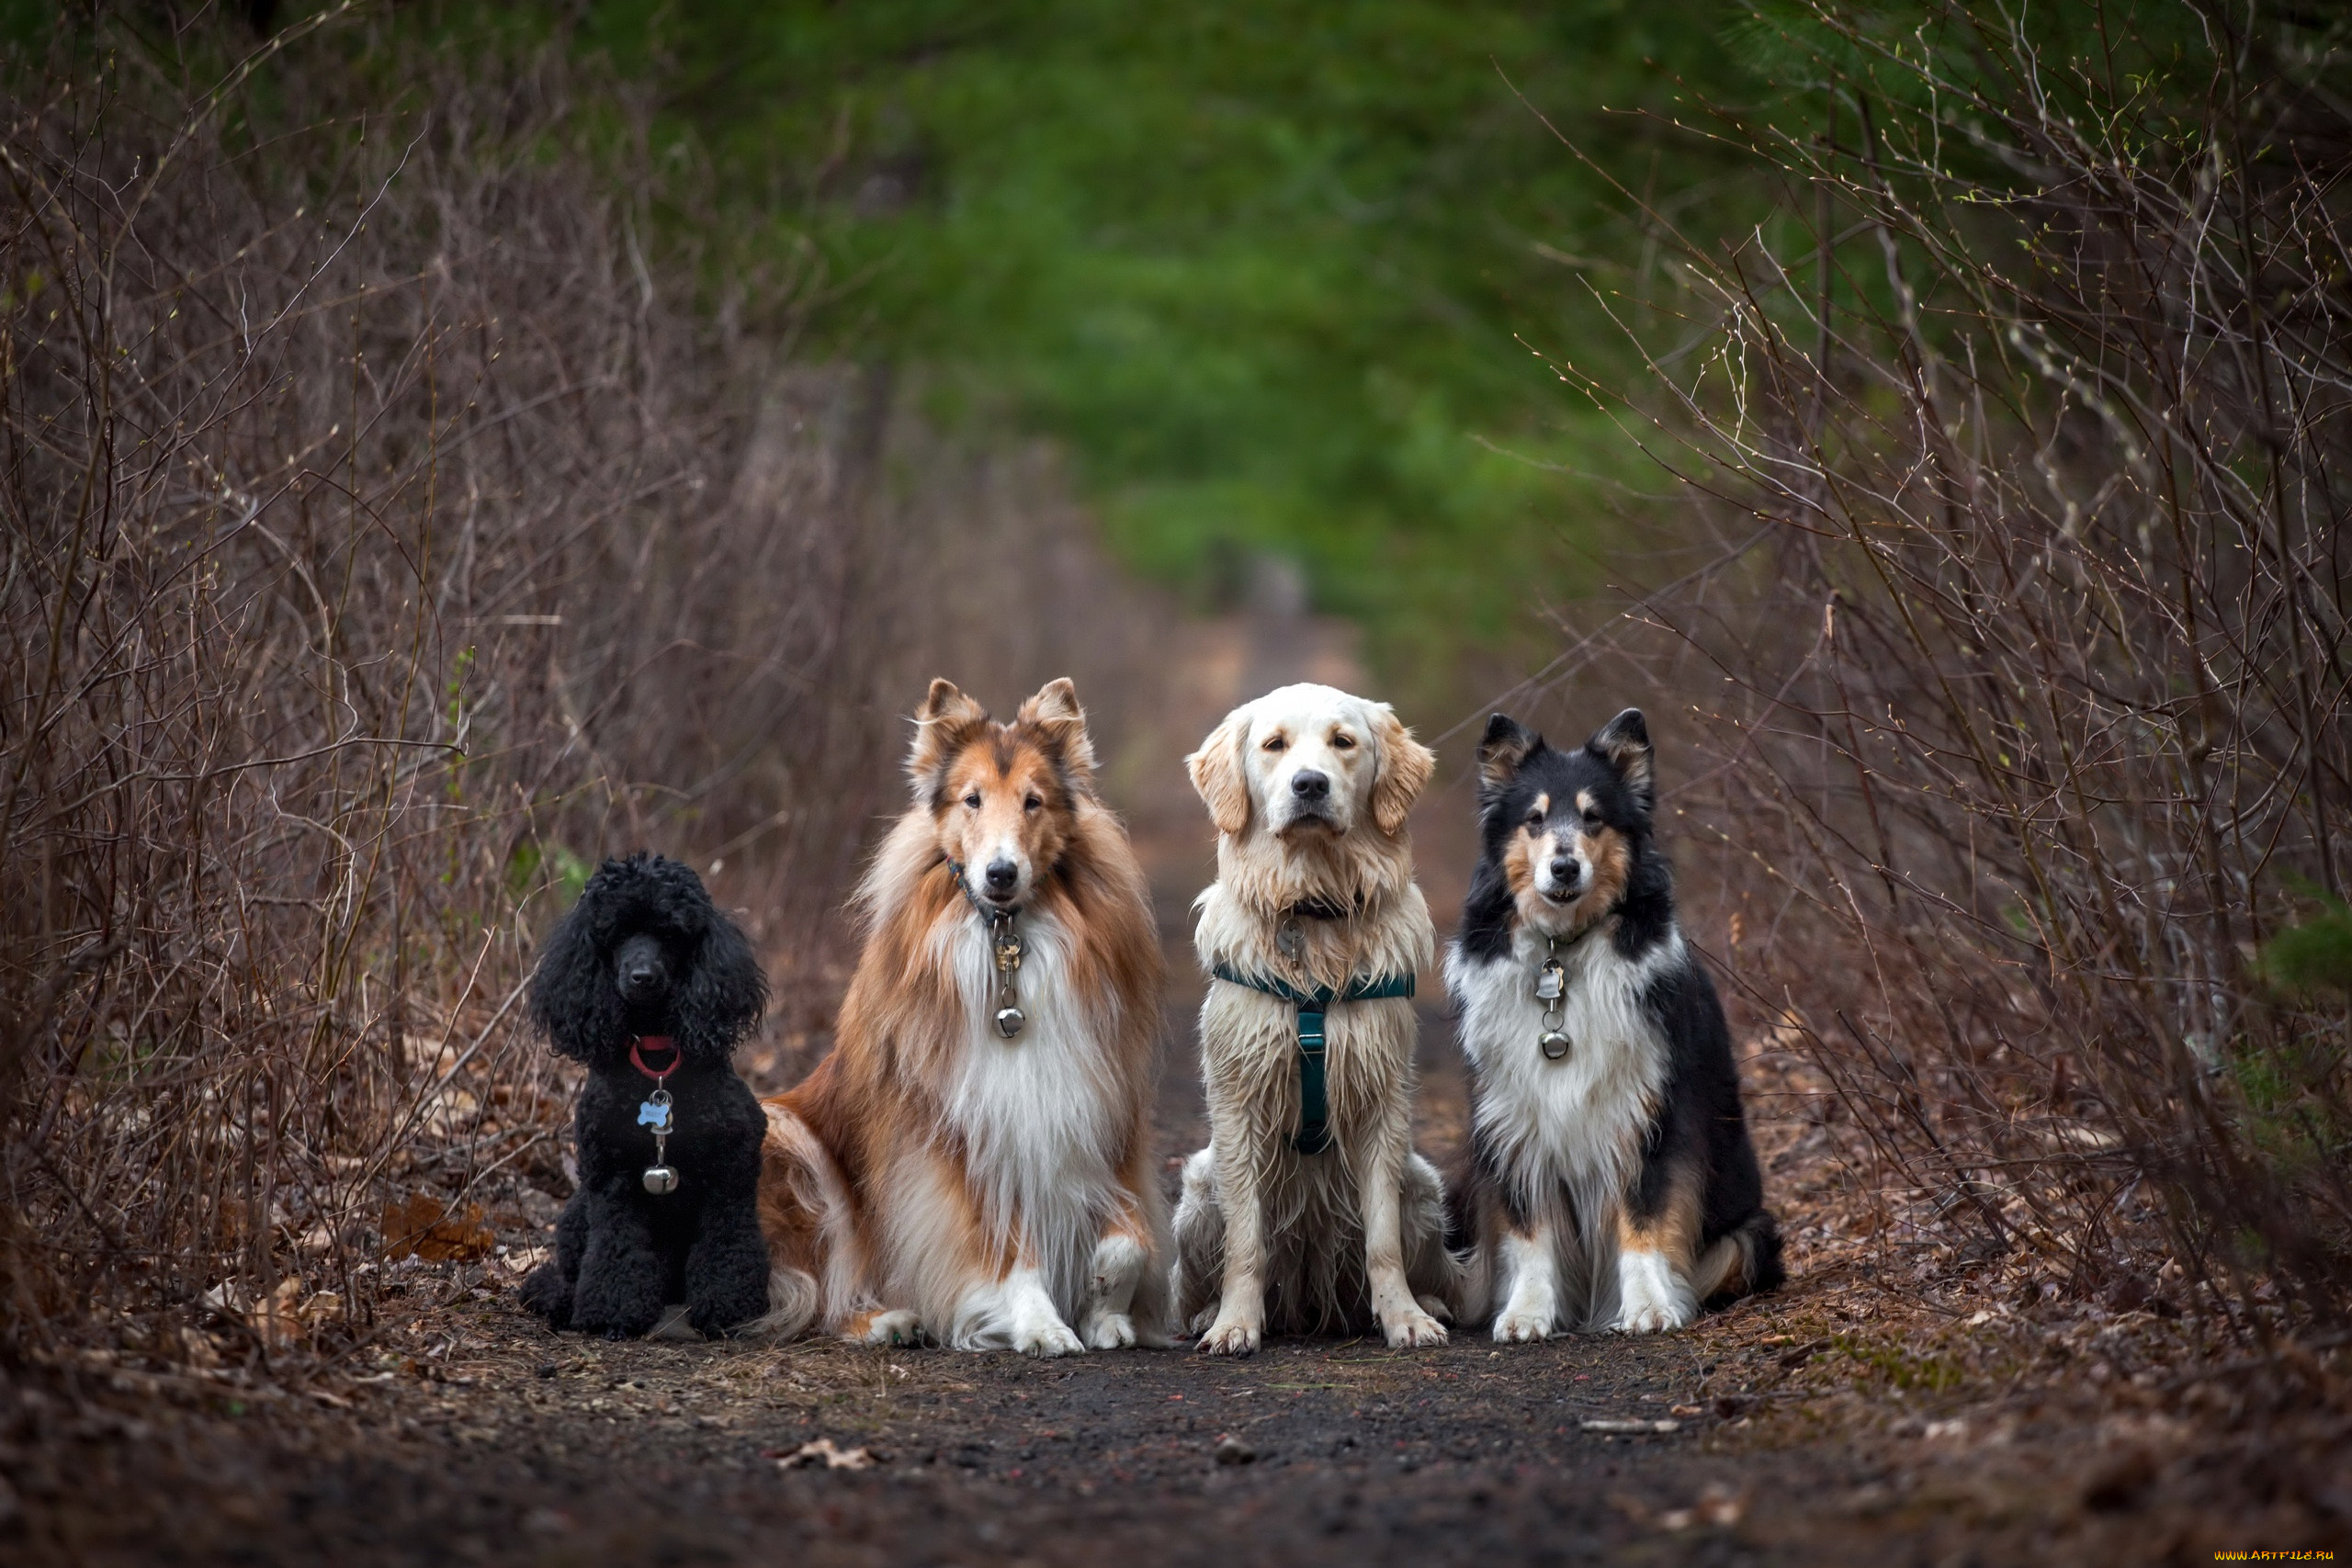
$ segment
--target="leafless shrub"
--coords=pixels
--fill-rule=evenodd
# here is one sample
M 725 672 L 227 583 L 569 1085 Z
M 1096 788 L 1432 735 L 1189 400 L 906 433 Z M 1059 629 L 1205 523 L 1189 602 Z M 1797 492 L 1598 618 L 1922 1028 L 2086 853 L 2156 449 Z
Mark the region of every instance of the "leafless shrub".
M 1906 1218 L 1996 1252 L 2030 1247 L 2081 1289 L 2118 1289 L 2119 1234 L 2158 1227 L 2188 1269 L 2336 1314 L 2352 1284 L 2345 1011 L 2267 992 L 2253 960 L 2312 886 L 2343 895 L 2352 802 L 2346 718 L 2346 545 L 2352 489 L 2352 276 L 2346 272 L 2352 87 L 2345 29 L 2287 10 L 2188 3 L 2051 16 L 1930 2 L 1902 23 L 1816 2 L 1753 36 L 1820 89 L 1826 114 L 1807 136 L 1749 134 L 1788 193 L 1775 220 L 1727 248 L 1667 230 L 1689 310 L 1652 367 L 1668 406 L 1645 434 L 1723 524 L 1715 558 L 1644 604 L 1641 620 L 1668 633 L 1715 750 L 1680 804 L 1719 822 L 1744 865 L 1728 932 L 1753 999 L 1832 1083 Z
M 552 1156 L 560 1110 L 542 1053 L 509 1048 L 531 930 L 596 853 L 650 842 L 794 868 L 760 886 L 735 880 L 775 941 L 805 931 L 854 858 L 881 734 L 855 671 L 858 604 L 876 570 L 852 523 L 880 409 L 854 374 L 767 374 L 753 354 L 722 355 L 681 307 L 630 209 L 631 152 L 595 141 L 555 62 L 480 67 L 349 24 L 296 30 L 241 62 L 201 30 L 164 50 L 119 26 L 65 39 L 47 76 L 10 84 L 0 281 L 9 291 L 0 400 L 6 555 L 0 572 L 0 824 L 8 886 L 0 905 L 0 1127 L 8 1318 L 30 1332 L 58 1312 L 210 1298 L 268 1340 L 283 1324 L 265 1303 L 308 1300 L 364 1317 L 380 1203 L 411 1185 L 461 1201 L 486 1172 Z M 398 78 L 408 89 L 390 113 L 368 84 Z

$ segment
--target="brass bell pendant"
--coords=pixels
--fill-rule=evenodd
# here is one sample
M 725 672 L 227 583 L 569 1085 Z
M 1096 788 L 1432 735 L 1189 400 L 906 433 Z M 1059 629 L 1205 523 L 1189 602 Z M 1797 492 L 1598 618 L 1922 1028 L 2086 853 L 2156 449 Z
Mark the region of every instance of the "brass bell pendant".
M 645 1190 L 654 1195 L 665 1195 L 674 1190 L 679 1185 L 680 1176 L 675 1168 L 663 1165 L 656 1165 L 645 1170 L 642 1180 Z

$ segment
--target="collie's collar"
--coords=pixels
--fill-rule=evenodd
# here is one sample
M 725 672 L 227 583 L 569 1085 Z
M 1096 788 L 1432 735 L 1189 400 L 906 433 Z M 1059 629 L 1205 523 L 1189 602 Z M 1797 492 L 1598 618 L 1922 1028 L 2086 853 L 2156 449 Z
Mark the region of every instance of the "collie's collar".
M 967 902 L 989 928 L 990 953 L 995 977 L 995 1006 L 991 1021 L 1001 1038 L 1011 1041 L 1019 1035 L 1025 1024 L 1025 1014 L 1019 1006 L 1017 976 L 1025 954 L 1025 944 L 1015 925 L 1018 906 L 991 906 L 975 896 L 965 879 L 963 867 L 951 858 L 944 861 Z

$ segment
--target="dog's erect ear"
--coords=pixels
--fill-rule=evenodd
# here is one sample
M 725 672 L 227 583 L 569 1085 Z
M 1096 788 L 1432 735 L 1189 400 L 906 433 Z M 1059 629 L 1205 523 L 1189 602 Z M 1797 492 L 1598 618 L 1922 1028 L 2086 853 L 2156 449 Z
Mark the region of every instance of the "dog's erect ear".
M 1376 773 L 1372 793 L 1372 806 L 1375 823 L 1384 834 L 1394 838 L 1404 829 L 1410 807 L 1426 787 L 1434 771 L 1436 754 L 1417 741 L 1386 704 L 1374 705 L 1374 730 L 1376 740 Z
M 767 982 L 741 929 L 713 906 L 707 909 L 703 938 L 690 973 L 672 1006 L 672 1026 L 681 1051 L 693 1060 L 726 1062 L 736 1043 L 752 1032 L 763 1013 L 767 998 Z
M 1482 787 L 1498 788 L 1508 785 L 1528 756 L 1542 743 L 1541 737 L 1523 728 L 1510 716 L 1498 712 L 1491 715 L 1476 751 Z
M 1030 725 L 1039 731 L 1047 748 L 1057 755 L 1072 779 L 1083 785 L 1091 779 L 1097 761 L 1088 730 L 1085 715 L 1077 697 L 1073 682 L 1067 677 L 1054 679 L 1023 704 L 1016 716 L 1016 723 Z
M 559 1055 L 592 1064 L 627 1040 L 625 1008 L 608 968 L 606 955 L 609 919 L 616 884 L 636 874 L 632 866 L 608 859 L 588 884 L 580 899 L 550 934 L 542 950 L 532 978 L 529 1006 L 531 1020 Z
M 1241 754 L 1250 724 L 1247 709 L 1236 709 L 1186 760 L 1188 773 L 1220 833 L 1237 836 L 1248 827 L 1250 812 L 1250 795 Z
M 988 715 L 978 703 L 944 678 L 933 679 L 924 702 L 915 716 L 917 730 L 906 767 L 919 795 L 930 787 L 936 770 L 988 721 Z
M 1633 793 L 1645 812 L 1655 807 L 1654 751 L 1643 713 L 1637 708 L 1630 707 L 1621 712 L 1591 738 L 1588 748 L 1611 764 Z

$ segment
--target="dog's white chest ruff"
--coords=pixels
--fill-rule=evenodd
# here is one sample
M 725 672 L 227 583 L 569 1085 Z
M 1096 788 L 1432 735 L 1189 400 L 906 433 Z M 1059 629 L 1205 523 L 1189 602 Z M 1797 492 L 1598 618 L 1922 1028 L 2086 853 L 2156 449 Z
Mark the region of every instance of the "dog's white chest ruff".
M 1566 984 L 1553 1015 L 1570 1043 L 1563 1057 L 1549 1059 L 1540 1042 L 1547 1030 L 1546 1003 L 1537 998 L 1538 976 L 1547 951 L 1543 937 L 1522 927 L 1508 957 L 1486 963 L 1470 959 L 1456 946 L 1447 952 L 1445 976 L 1461 1010 L 1461 1043 L 1478 1073 L 1477 1121 L 1509 1180 L 1532 1203 L 1566 1186 L 1588 1226 L 1611 1209 L 1629 1174 L 1668 1075 L 1668 1049 L 1660 1026 L 1643 1006 L 1643 994 L 1656 979 L 1686 957 L 1679 932 L 1634 961 L 1619 956 L 1605 932 L 1557 950 Z
M 1115 1097 L 1097 1022 L 1088 1017 L 1069 979 L 1070 941 L 1051 919 L 1023 918 L 1024 953 L 1016 976 L 1024 1026 L 1010 1040 L 996 1027 L 1001 1000 L 990 933 L 976 919 L 957 921 L 948 941 L 967 1013 L 963 1044 L 946 1099 L 947 1120 L 967 1147 L 986 1220 L 1002 1235 L 1018 1227 L 1045 1255 L 1036 1260 L 1053 1295 L 1069 1309 L 1102 1218 L 1114 1204 L 1116 1189 L 1111 1153 L 1115 1135 Z

